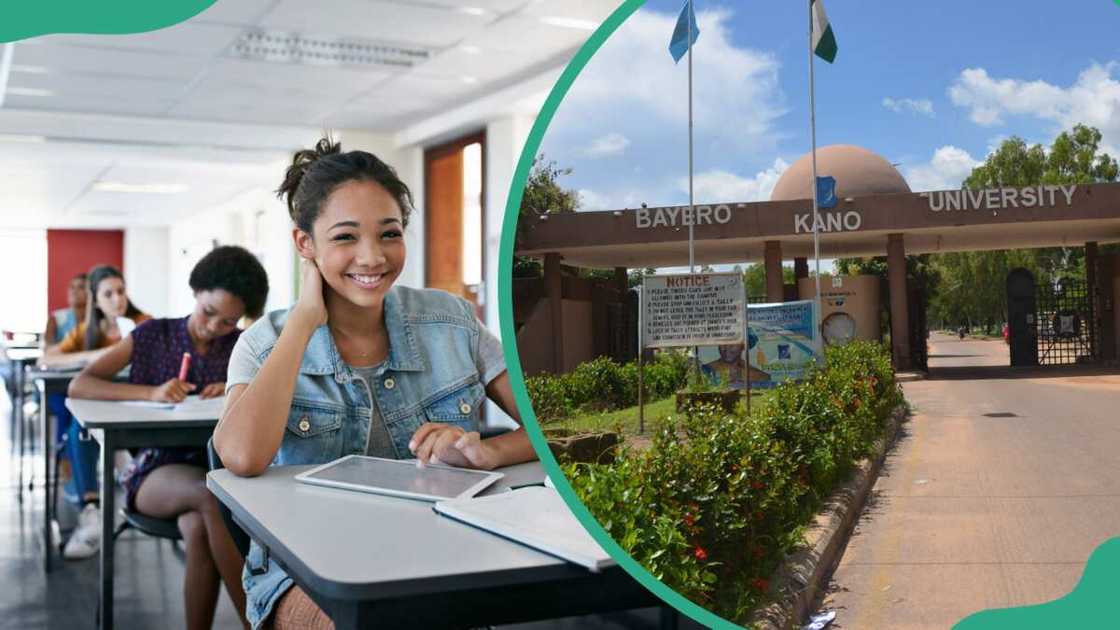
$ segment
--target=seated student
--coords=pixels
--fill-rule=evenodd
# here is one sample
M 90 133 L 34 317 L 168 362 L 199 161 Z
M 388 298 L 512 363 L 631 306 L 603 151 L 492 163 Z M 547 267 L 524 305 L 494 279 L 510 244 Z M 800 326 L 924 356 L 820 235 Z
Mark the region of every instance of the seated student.
M 414 455 L 421 461 L 487 469 L 536 459 L 531 444 L 522 429 L 482 441 L 477 427 L 486 394 L 514 418 L 518 418 L 499 342 L 478 320 L 470 303 L 442 291 L 392 287 L 405 262 L 404 232 L 411 210 L 411 193 L 391 167 L 364 151 L 341 152 L 339 145 L 323 138 L 314 149 L 297 152 L 278 193 L 287 198 L 296 249 L 302 258 L 302 288 L 295 306 L 267 314 L 242 335 L 231 358 L 226 406 L 214 435 L 214 444 L 229 471 L 239 475 L 259 475 L 271 464 L 321 464 L 352 453 L 402 459 Z M 262 548 L 252 544 L 244 573 L 248 617 L 254 628 L 332 628 L 332 622 L 275 562 L 269 562 L 264 575 L 252 575 L 248 568 L 264 566 Z M 321 430 L 341 414 L 341 428 Z
M 225 381 L 230 355 L 241 332 L 236 326 L 243 315 L 260 316 L 269 287 L 266 272 L 254 256 L 242 247 L 224 246 L 212 250 L 195 265 L 188 281 L 196 299 L 193 313 L 179 319 L 155 319 L 142 324 L 79 374 L 69 387 L 71 397 L 116 400 L 142 399 L 177 403 L 193 392 L 206 399 L 225 394 Z M 128 508 L 156 518 L 176 518 L 186 546 L 185 606 L 188 629 L 210 628 L 223 581 L 240 617 L 244 620 L 245 600 L 240 578 L 243 561 L 218 511 L 218 504 L 205 485 L 207 462 L 203 448 L 153 448 L 141 450 L 122 476 Z M 178 379 L 184 352 L 191 355 L 187 380 Z M 129 383 L 114 383 L 111 378 L 129 365 Z
M 98 357 L 121 338 L 118 319 L 124 317 L 138 323 L 151 318 L 134 306 L 128 297 L 121 272 L 111 265 L 94 267 L 88 274 L 88 288 L 85 320 L 69 331 L 60 343 L 47 347 L 38 364 L 48 366 L 71 363 L 74 358 L 92 359 Z M 74 560 L 87 558 L 96 554 L 99 548 L 101 533 L 101 519 L 96 471 L 99 447 L 93 439 L 80 439 L 80 427 L 65 406 L 65 395 L 51 395 L 47 402 L 49 410 L 56 416 L 59 435 L 65 434 L 65 451 L 73 473 L 73 491 L 83 507 L 78 519 L 78 525 L 67 541 L 63 551 L 64 558 Z
M 74 276 L 69 282 L 67 295 L 68 307 L 63 309 L 58 309 L 52 312 L 48 319 L 43 336 L 43 344 L 45 349 L 49 349 L 61 342 L 70 331 L 77 327 L 79 322 L 85 319 L 88 300 L 87 284 L 87 273 L 81 273 Z
M 85 319 L 88 301 L 87 274 L 83 272 L 72 277 L 69 283 L 67 297 L 68 307 L 53 311 L 48 318 L 42 338 L 43 349 L 49 349 L 60 343 L 70 331 L 77 327 L 79 323 Z M 69 424 L 69 413 L 64 407 L 65 395 L 52 393 L 48 398 L 48 407 L 61 420 L 56 423 L 56 444 L 63 444 Z M 67 499 L 80 504 L 80 498 L 77 494 L 76 481 L 72 476 L 63 490 Z M 70 461 L 64 458 L 60 463 L 65 465 Z M 65 423 L 61 421 L 63 414 L 67 419 Z

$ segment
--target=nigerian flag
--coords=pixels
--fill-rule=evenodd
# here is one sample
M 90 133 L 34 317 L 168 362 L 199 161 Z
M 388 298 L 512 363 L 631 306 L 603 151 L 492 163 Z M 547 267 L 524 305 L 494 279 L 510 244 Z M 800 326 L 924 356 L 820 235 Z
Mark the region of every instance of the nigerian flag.
M 830 63 L 834 61 L 838 49 L 835 37 L 829 23 L 821 0 L 811 0 L 812 22 L 812 41 L 813 51 L 817 56 Z

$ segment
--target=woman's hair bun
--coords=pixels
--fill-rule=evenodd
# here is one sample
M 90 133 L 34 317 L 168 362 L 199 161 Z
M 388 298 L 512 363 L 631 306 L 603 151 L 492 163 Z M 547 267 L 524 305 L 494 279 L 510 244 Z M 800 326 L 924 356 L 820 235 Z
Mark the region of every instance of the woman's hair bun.
M 313 148 L 300 150 L 294 154 L 283 181 L 277 191 L 278 196 L 284 198 L 292 221 L 304 232 L 311 233 L 313 223 L 319 215 L 323 203 L 335 188 L 349 181 L 366 181 L 375 182 L 386 190 L 396 201 L 401 213 L 401 225 L 406 228 L 413 208 L 411 192 L 392 167 L 369 152 L 358 150 L 343 152 L 340 143 L 333 141 L 328 134 L 318 141 Z
M 285 199 L 288 207 L 289 214 L 293 220 L 297 220 L 297 213 L 294 203 L 295 196 L 301 182 L 308 169 L 322 157 L 341 153 L 341 143 L 335 141 L 327 134 L 316 142 L 314 148 L 298 150 L 293 156 L 291 165 L 287 169 L 283 182 L 277 190 L 277 194 Z

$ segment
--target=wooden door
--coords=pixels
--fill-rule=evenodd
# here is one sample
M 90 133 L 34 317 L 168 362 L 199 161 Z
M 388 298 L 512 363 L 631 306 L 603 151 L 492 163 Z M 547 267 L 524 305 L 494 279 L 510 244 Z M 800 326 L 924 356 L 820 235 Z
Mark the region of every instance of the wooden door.
M 477 144 L 484 148 L 484 135 L 480 132 L 425 151 L 425 285 L 458 295 L 475 304 L 477 313 L 482 316 L 481 300 L 485 290 L 476 270 L 482 269 L 484 213 L 480 211 L 483 198 L 482 189 L 466 183 L 483 181 L 482 165 L 485 160 L 475 159 L 464 160 L 464 151 L 467 147 Z

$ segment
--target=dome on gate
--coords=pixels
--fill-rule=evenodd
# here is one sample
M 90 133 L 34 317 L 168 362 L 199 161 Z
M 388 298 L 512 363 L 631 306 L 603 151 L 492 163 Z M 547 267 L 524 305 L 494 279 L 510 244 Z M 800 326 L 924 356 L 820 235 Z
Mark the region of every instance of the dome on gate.
M 836 196 L 840 198 L 893 193 L 907 193 L 912 192 L 902 175 L 883 157 L 862 147 L 851 145 L 831 145 L 817 148 L 817 175 L 835 177 L 837 184 Z M 773 189 L 770 200 L 775 201 L 802 199 L 813 199 L 810 186 L 811 174 L 811 154 L 806 154 L 793 163 L 782 175 Z

